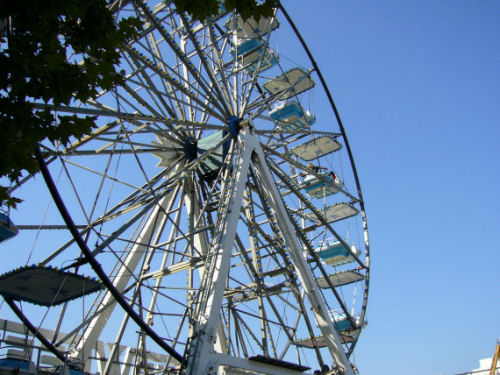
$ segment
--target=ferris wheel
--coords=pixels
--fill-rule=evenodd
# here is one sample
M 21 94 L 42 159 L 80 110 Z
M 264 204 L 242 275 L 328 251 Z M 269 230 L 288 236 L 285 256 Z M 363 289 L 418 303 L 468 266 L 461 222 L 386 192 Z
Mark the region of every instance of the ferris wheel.
M 121 51 L 121 66 L 126 78 L 121 86 L 102 92 L 92 101 L 51 108 L 57 113 L 95 116 L 98 127 L 91 134 L 68 145 L 43 143 L 38 152 L 42 173 L 24 178 L 12 190 L 26 202 L 4 222 L 20 233 L 0 245 L 0 250 L 27 255 L 27 259 L 16 259 L 15 270 L 1 267 L 0 292 L 5 299 L 0 316 L 7 317 L 7 303 L 16 316 L 0 322 L 4 343 L 11 344 L 24 361 L 48 372 L 66 367 L 70 373 L 131 374 L 242 374 L 357 373 L 349 359 L 364 326 L 369 283 L 369 244 L 363 198 L 352 155 L 340 117 L 317 65 L 284 8 L 276 9 L 274 17 L 243 20 L 239 15 L 224 11 L 204 23 L 193 21 L 165 1 L 121 2 L 113 10 L 117 18 L 133 15 L 143 21 L 143 32 Z

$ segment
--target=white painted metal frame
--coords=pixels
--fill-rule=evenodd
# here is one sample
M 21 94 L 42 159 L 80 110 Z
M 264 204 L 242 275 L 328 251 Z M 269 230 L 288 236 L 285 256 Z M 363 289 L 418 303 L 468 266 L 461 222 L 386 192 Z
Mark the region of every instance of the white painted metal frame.
M 197 310 L 197 323 L 189 350 L 187 374 L 193 375 L 200 374 L 204 371 L 216 373 L 220 365 L 228 365 L 246 369 L 263 371 L 270 374 L 291 373 L 284 370 L 280 371 L 268 365 L 255 363 L 255 361 L 241 360 L 215 353 L 214 347 L 216 340 L 216 330 L 220 323 L 220 313 L 224 291 L 227 281 L 240 210 L 243 200 L 243 194 L 247 179 L 249 165 L 252 160 L 257 176 L 278 219 L 279 227 L 289 251 L 292 261 L 305 293 L 311 304 L 317 324 L 326 340 L 327 346 L 336 364 L 348 375 L 353 374 L 350 364 L 342 348 L 338 334 L 333 325 L 318 286 L 307 263 L 307 259 L 298 239 L 270 171 L 266 164 L 266 159 L 255 135 L 248 129 L 243 129 L 238 138 L 238 145 L 240 149 L 227 200 L 221 205 L 219 226 L 208 253 L 210 273 L 206 272 L 205 277 L 210 275 L 205 292 L 201 294 Z

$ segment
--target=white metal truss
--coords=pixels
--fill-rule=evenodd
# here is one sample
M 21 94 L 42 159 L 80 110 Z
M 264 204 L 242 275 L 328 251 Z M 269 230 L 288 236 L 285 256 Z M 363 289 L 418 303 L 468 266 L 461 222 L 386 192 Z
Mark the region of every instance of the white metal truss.
M 265 160 L 263 152 L 255 136 L 249 130 L 243 130 L 238 139 L 240 149 L 231 184 L 227 197 L 221 204 L 219 211 L 221 220 L 208 253 L 205 281 L 196 306 L 196 323 L 188 356 L 187 374 L 199 374 L 205 371 L 216 374 L 220 365 L 238 364 L 238 368 L 260 371 L 267 373 L 290 373 L 282 370 L 271 369 L 262 364 L 259 366 L 247 360 L 227 360 L 225 356 L 215 352 L 216 329 L 220 323 L 220 311 L 228 274 L 231 256 L 233 249 L 240 210 L 243 200 L 243 193 L 247 178 L 249 165 L 252 161 L 267 198 L 278 219 L 279 227 L 282 233 L 295 269 L 303 287 L 306 297 L 310 300 L 316 320 L 323 335 L 326 339 L 328 348 L 336 364 L 348 375 L 353 374 L 351 366 L 343 351 L 339 337 L 328 315 L 328 311 L 307 263 L 307 258 L 298 240 L 287 212 Z

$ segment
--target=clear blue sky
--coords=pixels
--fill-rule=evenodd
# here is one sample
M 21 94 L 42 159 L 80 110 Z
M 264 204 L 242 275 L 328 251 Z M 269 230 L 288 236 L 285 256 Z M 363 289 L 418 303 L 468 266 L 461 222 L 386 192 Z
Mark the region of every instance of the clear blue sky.
M 368 311 L 368 325 L 360 339 L 355 358 L 363 375 L 415 374 L 451 375 L 478 367 L 478 359 L 492 355 L 500 330 L 499 316 L 500 256 L 499 236 L 500 214 L 499 184 L 500 180 L 500 1 L 464 0 L 418 1 L 372 1 L 330 0 L 309 2 L 285 0 L 284 4 L 304 36 L 326 79 L 341 113 L 355 157 L 364 192 L 369 223 L 372 259 L 372 275 Z

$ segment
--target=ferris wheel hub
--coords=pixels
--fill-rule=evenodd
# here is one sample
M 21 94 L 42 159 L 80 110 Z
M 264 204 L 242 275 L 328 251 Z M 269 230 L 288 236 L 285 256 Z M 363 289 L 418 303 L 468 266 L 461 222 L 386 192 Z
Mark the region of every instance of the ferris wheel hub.
M 186 137 L 184 140 L 183 147 L 184 153 L 186 157 L 189 161 L 190 162 L 194 160 L 198 157 L 198 150 L 197 141 L 191 137 Z
M 238 136 L 239 132 L 241 128 L 240 123 L 240 118 L 236 116 L 230 116 L 228 120 L 228 124 L 229 132 L 234 140 L 236 140 Z

